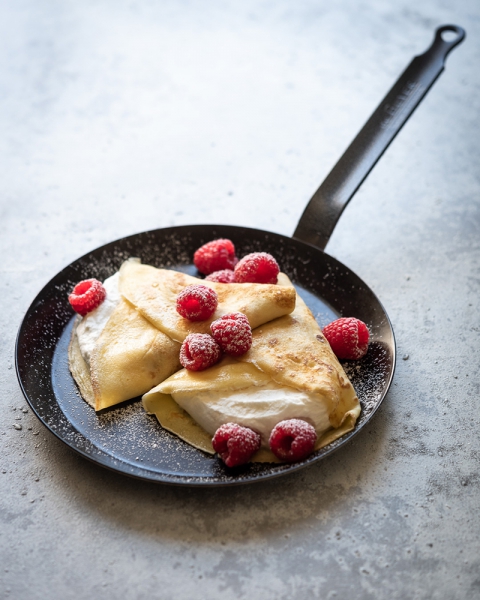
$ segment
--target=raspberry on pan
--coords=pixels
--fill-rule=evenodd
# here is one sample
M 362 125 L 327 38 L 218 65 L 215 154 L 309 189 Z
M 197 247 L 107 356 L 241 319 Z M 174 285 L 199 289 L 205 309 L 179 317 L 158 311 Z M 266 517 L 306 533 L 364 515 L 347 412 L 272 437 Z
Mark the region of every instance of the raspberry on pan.
M 235 267 L 235 281 L 238 283 L 251 283 L 276 284 L 278 275 L 280 271 L 278 263 L 272 255 L 264 252 L 255 252 L 247 255 L 240 260 Z
M 279 422 L 272 430 L 269 441 L 270 448 L 277 458 L 285 462 L 293 462 L 301 460 L 310 455 L 313 451 L 316 443 L 317 435 L 314 427 L 306 421 L 299 419 L 290 419 Z
M 228 239 L 221 238 L 207 243 L 200 247 L 194 254 L 194 263 L 199 272 L 208 275 L 216 271 L 227 269 L 233 269 L 238 260 L 235 254 L 235 248 L 233 242 Z
M 182 366 L 188 370 L 195 371 L 199 371 L 204 370 L 217 363 L 221 356 L 221 350 L 219 346 L 209 334 L 204 334 L 194 333 L 187 336 L 181 346 L 179 359 Z
M 84 316 L 98 307 L 106 299 L 106 291 L 102 283 L 96 279 L 88 279 L 80 282 L 75 286 L 68 299 L 73 309 L 82 316 Z
M 221 283 L 235 283 L 235 277 L 233 269 L 222 269 L 224 270 L 215 271 L 206 276 L 205 280 Z
M 249 428 L 233 423 L 226 423 L 218 428 L 212 440 L 212 444 L 214 449 L 228 467 L 235 467 L 247 463 L 260 448 L 261 443 L 261 439 L 260 435 Z
M 351 317 L 349 318 L 341 318 L 336 320 L 324 327 L 323 332 L 335 355 L 340 359 L 359 359 L 367 354 L 369 338 L 369 330 L 365 323 L 358 319 Z
M 247 316 L 242 313 L 238 312 L 225 315 L 216 320 L 211 323 L 210 328 L 214 339 L 225 353 L 232 356 L 239 356 L 245 354 L 250 348 L 252 344 L 252 331 Z
M 216 309 L 218 304 L 218 298 L 216 292 L 212 289 L 206 286 L 199 284 L 195 284 L 185 287 L 178 295 L 176 301 L 176 310 L 181 316 L 191 321 L 202 321 L 207 319 L 212 316 Z

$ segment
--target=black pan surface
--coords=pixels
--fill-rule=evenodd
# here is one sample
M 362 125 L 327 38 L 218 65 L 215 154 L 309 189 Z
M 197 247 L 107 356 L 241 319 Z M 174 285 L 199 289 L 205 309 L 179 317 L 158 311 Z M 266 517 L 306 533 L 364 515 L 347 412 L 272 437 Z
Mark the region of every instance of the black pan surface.
M 22 390 L 33 411 L 46 427 L 73 450 L 98 464 L 124 474 L 151 481 L 182 485 L 205 486 L 232 485 L 263 480 L 295 471 L 327 456 L 348 442 L 368 423 L 384 398 L 392 380 L 395 362 L 395 342 L 392 328 L 386 312 L 375 295 L 365 283 L 343 264 L 317 248 L 290 238 L 260 230 L 218 225 L 197 225 L 154 230 L 114 241 L 85 255 L 69 265 L 53 278 L 39 293 L 28 310 L 18 334 L 16 352 L 17 373 Z M 202 244 L 218 237 L 228 237 L 234 242 L 239 256 L 255 251 L 268 251 L 276 257 L 282 269 L 292 280 L 322 327 L 339 316 L 355 316 L 368 324 L 372 335 L 368 354 L 360 361 L 343 363 L 360 399 L 362 411 L 355 430 L 301 462 L 293 464 L 252 464 L 236 469 L 227 469 L 220 460 L 195 449 L 160 427 L 155 417 L 146 414 L 138 398 L 98 415 L 83 401 L 69 372 L 67 351 L 74 319 L 67 297 L 74 285 L 82 279 L 93 277 L 103 280 L 114 273 L 125 259 L 133 256 L 141 258 L 143 263 L 180 270 L 194 276 L 199 276 L 192 262 L 193 253 Z

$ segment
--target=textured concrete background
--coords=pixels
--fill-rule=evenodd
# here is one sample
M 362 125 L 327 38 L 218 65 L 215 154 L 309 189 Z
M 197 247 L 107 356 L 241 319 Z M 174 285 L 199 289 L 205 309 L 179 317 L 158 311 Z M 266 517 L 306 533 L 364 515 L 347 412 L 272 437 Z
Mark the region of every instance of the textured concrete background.
M 81 2 L 14 0 L 0 6 L 0 227 L 1 343 L 0 464 L 0 597 L 18 599 L 271 598 L 480 599 L 479 357 L 480 205 L 480 6 L 477 0 L 415 2 L 288 0 L 235 2 L 86 0 Z M 436 26 L 450 21 L 466 27 L 468 39 L 449 56 L 446 70 L 345 212 L 326 250 L 357 272 L 379 295 L 393 322 L 400 356 L 392 389 L 370 426 L 334 456 L 294 475 L 258 485 L 227 489 L 183 489 L 137 482 L 87 463 L 56 439 L 31 414 L 16 382 L 13 353 L 16 332 L 32 298 L 55 273 L 83 253 L 111 240 L 157 226 L 210 222 L 246 225 L 291 235 L 307 200 L 411 58 L 427 49 Z

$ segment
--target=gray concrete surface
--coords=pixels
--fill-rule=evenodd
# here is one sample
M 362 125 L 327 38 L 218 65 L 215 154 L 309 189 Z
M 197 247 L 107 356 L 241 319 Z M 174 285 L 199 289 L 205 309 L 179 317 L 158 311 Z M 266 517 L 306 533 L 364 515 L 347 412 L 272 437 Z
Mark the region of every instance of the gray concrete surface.
M 247 598 L 480 599 L 479 357 L 480 205 L 480 6 L 476 0 L 379 2 L 261 1 L 133 1 L 38 2 L 21 0 L 3 2 L 0 8 L 0 199 L 1 305 L 0 597 L 18 599 L 240 599 Z M 291 235 L 307 200 L 412 56 L 426 50 L 436 26 L 450 21 L 466 27 L 468 39 L 449 56 L 445 72 L 346 210 L 326 250 L 356 271 L 381 298 L 394 325 L 400 355 L 393 387 L 371 425 L 337 454 L 297 474 L 253 486 L 225 489 L 183 489 L 138 482 L 105 470 L 80 458 L 50 434 L 28 409 L 15 377 L 14 344 L 18 327 L 32 298 L 59 269 L 96 246 L 137 231 L 176 224 L 219 222 L 248 225 Z

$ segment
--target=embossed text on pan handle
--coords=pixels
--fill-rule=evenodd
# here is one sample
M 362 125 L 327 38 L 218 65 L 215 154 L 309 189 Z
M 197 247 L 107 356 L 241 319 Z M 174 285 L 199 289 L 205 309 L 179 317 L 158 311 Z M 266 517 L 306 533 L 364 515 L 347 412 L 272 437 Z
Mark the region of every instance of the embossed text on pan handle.
M 446 57 L 450 51 L 464 39 L 466 33 L 461 27 L 454 25 L 444 25 L 436 30 L 433 42 L 429 49 L 421 55 L 415 57 L 402 74 L 310 200 L 295 230 L 293 237 L 313 245 L 320 249 L 324 249 L 340 216 L 348 203 L 373 167 L 443 70 Z

